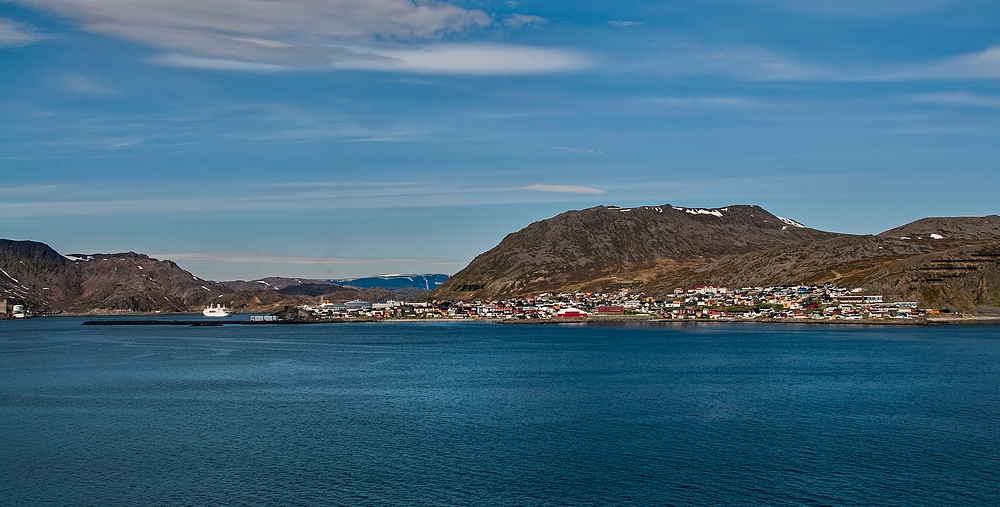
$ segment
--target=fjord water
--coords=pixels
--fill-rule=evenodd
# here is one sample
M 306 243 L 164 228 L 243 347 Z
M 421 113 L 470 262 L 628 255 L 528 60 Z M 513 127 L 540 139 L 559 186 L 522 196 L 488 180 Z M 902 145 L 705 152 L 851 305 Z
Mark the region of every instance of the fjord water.
M 0 505 L 758 505 L 1000 505 L 1000 327 L 867 327 L 768 325 L 562 325 L 520 326 L 467 323 L 392 323 L 347 325 L 198 327 L 168 326 L 89 327 L 72 317 L 0 322 Z

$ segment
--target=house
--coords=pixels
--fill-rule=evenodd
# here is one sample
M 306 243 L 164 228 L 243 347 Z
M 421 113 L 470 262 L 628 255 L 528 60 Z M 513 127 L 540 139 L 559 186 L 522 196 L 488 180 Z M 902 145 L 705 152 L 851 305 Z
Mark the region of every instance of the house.
M 621 315 L 625 314 L 625 306 L 598 306 L 597 311 L 598 315 L 609 315 L 616 314 Z
M 571 307 L 569 308 L 562 309 L 557 312 L 557 317 L 562 318 L 584 318 L 588 316 L 587 312 Z
M 348 302 L 344 304 L 348 311 L 358 311 L 371 310 L 373 306 L 371 302 L 356 300 Z

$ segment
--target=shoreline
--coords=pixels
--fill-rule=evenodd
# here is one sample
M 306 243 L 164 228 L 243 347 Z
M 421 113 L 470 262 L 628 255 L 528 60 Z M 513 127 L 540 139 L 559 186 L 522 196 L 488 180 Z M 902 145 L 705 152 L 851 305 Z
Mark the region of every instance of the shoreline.
M 117 326 L 154 325 L 205 326 L 240 325 L 283 325 L 375 323 L 383 324 L 402 323 L 442 323 L 473 322 L 487 324 L 517 325 L 588 324 L 762 324 L 857 326 L 931 326 L 954 325 L 1000 325 L 1000 317 L 987 316 L 934 318 L 846 320 L 788 319 L 762 319 L 732 320 L 710 319 L 668 319 L 641 317 L 550 319 L 455 319 L 448 318 L 408 319 L 335 319 L 310 321 L 302 320 L 257 322 L 248 320 L 197 318 L 179 319 L 175 317 L 200 317 L 197 313 L 184 314 L 146 314 L 97 316 L 85 314 L 79 315 L 38 316 L 33 318 L 57 317 L 113 317 L 84 321 L 82 325 Z M 149 319 L 155 316 L 161 316 L 167 318 Z

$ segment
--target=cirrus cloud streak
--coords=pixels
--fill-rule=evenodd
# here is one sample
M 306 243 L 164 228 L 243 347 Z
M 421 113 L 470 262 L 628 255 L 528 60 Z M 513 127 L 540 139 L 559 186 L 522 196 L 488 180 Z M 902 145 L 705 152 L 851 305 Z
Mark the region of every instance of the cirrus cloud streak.
M 584 194 L 602 194 L 607 193 L 603 190 L 590 187 L 574 185 L 558 185 L 532 184 L 516 188 L 523 190 L 546 192 L 567 193 Z
M 48 37 L 38 32 L 34 29 L 8 19 L 0 18 L 0 47 L 24 47 L 38 42 Z
M 177 261 L 201 261 L 231 263 L 249 263 L 327 265 L 356 264 L 366 264 L 376 262 L 404 262 L 423 265 L 451 265 L 461 262 L 457 259 L 433 258 L 392 258 L 334 257 L 313 257 L 272 254 L 238 253 L 228 252 L 179 252 L 175 253 L 156 253 L 148 254 L 153 258 Z
M 592 63 L 582 52 L 554 48 L 501 44 L 442 42 L 443 37 L 460 38 L 495 25 L 493 17 L 482 10 L 470 9 L 442 1 L 378 0 L 290 0 L 275 2 L 248 0 L 99 0 L 12 0 L 77 20 L 83 29 L 165 50 L 165 53 L 146 60 L 157 65 L 208 70 L 251 72 L 273 72 L 287 70 L 361 70 L 389 72 L 444 74 L 505 75 L 571 72 L 588 68 Z M 496 22 L 511 29 L 541 24 L 546 20 L 536 16 L 513 15 Z M 11 29 L 11 40 L 24 35 Z M 0 24 L 0 37 L 6 26 Z

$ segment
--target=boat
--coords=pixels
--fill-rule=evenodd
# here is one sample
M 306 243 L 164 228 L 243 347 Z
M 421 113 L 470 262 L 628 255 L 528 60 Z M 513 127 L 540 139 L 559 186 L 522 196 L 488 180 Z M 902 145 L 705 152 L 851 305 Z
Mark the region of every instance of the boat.
M 13 305 L 12 310 L 11 317 L 14 319 L 27 319 L 32 317 L 31 311 L 26 309 L 26 307 L 22 305 Z
M 210 304 L 209 306 L 204 309 L 202 313 L 206 317 L 227 317 L 231 314 L 230 310 L 220 304 L 214 305 Z

